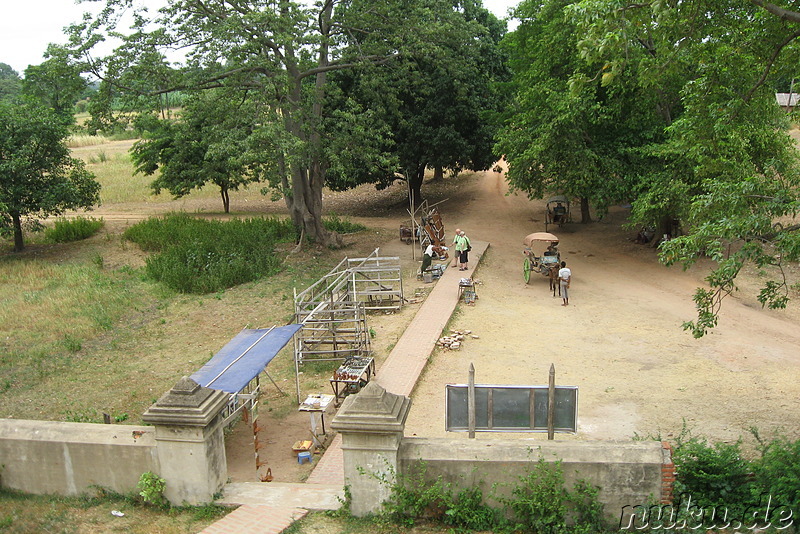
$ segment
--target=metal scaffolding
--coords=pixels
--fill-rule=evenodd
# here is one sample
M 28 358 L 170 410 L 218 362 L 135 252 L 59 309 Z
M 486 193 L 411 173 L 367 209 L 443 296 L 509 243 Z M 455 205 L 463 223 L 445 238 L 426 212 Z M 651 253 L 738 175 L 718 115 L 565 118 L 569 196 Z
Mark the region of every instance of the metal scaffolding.
M 364 258 L 345 258 L 332 270 L 302 292 L 295 294 L 295 322 L 304 326 L 295 337 L 295 361 L 298 402 L 301 401 L 299 382 L 299 366 L 308 361 L 341 361 L 354 357 L 367 357 L 371 354 L 370 337 L 367 321 L 367 311 L 382 311 L 399 310 L 404 302 L 400 257 L 380 257 L 378 248 L 369 255 Z

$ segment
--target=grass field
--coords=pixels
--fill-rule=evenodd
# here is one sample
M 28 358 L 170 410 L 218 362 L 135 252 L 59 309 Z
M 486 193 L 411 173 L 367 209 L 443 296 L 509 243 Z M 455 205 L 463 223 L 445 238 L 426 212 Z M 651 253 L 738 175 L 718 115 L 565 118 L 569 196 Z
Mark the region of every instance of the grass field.
M 390 238 L 385 231 L 370 231 L 347 236 L 348 248 L 334 251 L 311 246 L 292 256 L 275 276 L 204 296 L 178 294 L 145 277 L 144 255 L 137 246 L 120 238 L 125 226 L 108 221 L 98 234 L 81 242 L 46 244 L 41 236 L 26 234 L 26 251 L 15 255 L 8 240 L 0 245 L 0 417 L 101 423 L 105 412 L 116 422 L 140 424 L 142 412 L 182 377 L 200 367 L 242 328 L 285 324 L 293 317 L 293 288 L 304 289 L 345 257 L 365 255 Z M 177 510 L 166 513 L 132 505 L 121 497 L 70 499 L 0 493 L 0 532 L 197 532 L 214 519 L 197 518 L 198 510 Z M 177 208 L 169 195 L 154 197 L 149 193 L 149 177 L 133 176 L 127 149 L 131 142 L 107 142 L 74 148 L 74 155 L 85 159 L 103 187 L 101 195 L 106 208 L 143 202 L 165 203 L 164 211 Z M 285 349 L 270 365 L 270 375 L 277 381 L 295 381 L 291 352 Z M 325 383 L 330 369 L 309 367 L 302 377 L 311 386 Z M 272 412 L 287 414 L 295 410 L 290 397 L 270 402 Z M 193 198 L 217 198 L 212 188 L 189 195 Z M 113 508 L 127 512 L 123 519 L 109 514 Z M 277 253 L 287 259 L 291 243 Z

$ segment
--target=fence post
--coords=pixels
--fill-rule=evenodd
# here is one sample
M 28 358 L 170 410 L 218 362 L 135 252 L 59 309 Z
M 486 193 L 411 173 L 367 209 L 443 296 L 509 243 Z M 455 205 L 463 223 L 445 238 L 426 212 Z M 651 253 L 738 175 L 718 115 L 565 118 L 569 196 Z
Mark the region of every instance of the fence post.
M 551 363 L 549 374 L 548 397 L 547 433 L 548 440 L 554 440 L 554 428 L 555 406 L 555 371 L 554 364 Z
M 146 410 L 142 417 L 143 421 L 155 426 L 156 451 L 160 468 L 157 474 L 166 481 L 165 497 L 174 505 L 195 505 L 213 502 L 215 494 L 221 490 L 227 479 L 227 470 L 221 412 L 229 400 L 228 393 L 201 386 L 185 375 L 176 385 Z
M 345 484 L 349 489 L 352 499 L 350 506 L 352 515 L 359 517 L 380 512 L 383 503 L 389 496 L 399 470 L 398 454 L 411 401 L 408 397 L 388 392 L 373 380 L 358 394 L 348 396 L 331 423 L 331 427 L 342 435 L 342 444 Z
M 475 371 L 474 366 L 471 362 L 469 370 L 468 387 L 468 437 L 472 439 L 475 438 L 476 419 L 475 406 Z

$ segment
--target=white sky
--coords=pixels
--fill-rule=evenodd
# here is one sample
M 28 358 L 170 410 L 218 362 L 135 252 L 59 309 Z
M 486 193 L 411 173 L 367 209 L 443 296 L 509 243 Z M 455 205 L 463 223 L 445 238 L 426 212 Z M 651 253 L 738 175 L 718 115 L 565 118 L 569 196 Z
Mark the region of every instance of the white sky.
M 66 38 L 62 30 L 71 23 L 80 21 L 84 12 L 99 7 L 99 2 L 76 4 L 74 0 L 0 0 L 2 4 L 0 8 L 0 62 L 8 64 L 21 75 L 29 65 L 39 65 L 43 60 L 43 55 L 49 43 L 65 44 Z M 509 7 L 516 6 L 519 0 L 483 0 L 484 6 L 500 18 L 505 18 Z

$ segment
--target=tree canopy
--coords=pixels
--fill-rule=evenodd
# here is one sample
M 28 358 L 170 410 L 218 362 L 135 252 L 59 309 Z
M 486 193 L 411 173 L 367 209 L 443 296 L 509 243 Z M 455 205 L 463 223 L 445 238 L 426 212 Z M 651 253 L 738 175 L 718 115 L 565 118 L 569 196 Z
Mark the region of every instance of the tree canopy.
M 509 165 L 508 180 L 512 187 L 525 192 L 532 198 L 541 198 L 548 193 L 560 193 L 581 199 L 582 222 L 590 222 L 589 204 L 603 212 L 611 203 L 630 198 L 637 177 L 653 171 L 656 163 L 642 152 L 644 147 L 663 138 L 663 129 L 650 96 L 637 85 L 634 71 L 614 86 L 603 85 L 600 76 L 584 83 L 575 91 L 571 81 L 577 76 L 589 77 L 600 68 L 597 62 L 587 62 L 578 49 L 578 28 L 568 11 L 571 0 L 557 0 L 542 2 L 530 0 L 521 3 L 513 13 L 521 21 L 516 31 L 508 35 L 503 42 L 514 77 L 512 85 L 515 99 L 504 115 L 505 127 L 498 136 L 497 152 L 505 155 Z
M 685 234 L 662 245 L 662 259 L 668 264 L 692 265 L 702 254 L 711 257 L 718 265 L 707 278 L 709 289 L 699 288 L 695 296 L 699 318 L 683 325 L 699 338 L 716 324 L 721 300 L 735 289 L 735 279 L 746 263 L 771 269 L 758 299 L 764 306 L 782 308 L 788 300 L 790 282 L 783 267 L 800 256 L 800 238 L 793 218 L 797 216 L 800 179 L 796 150 L 786 132 L 788 120 L 775 103 L 774 87 L 794 74 L 800 49 L 795 42 L 800 35 L 799 18 L 781 17 L 771 4 L 745 4 L 719 0 L 691 0 L 687 2 L 637 3 L 615 0 L 582 0 L 567 8 L 577 25 L 578 51 L 591 70 L 574 69 L 570 84 L 574 90 L 601 82 L 603 87 L 630 86 L 632 80 L 641 100 L 650 104 L 658 113 L 665 136 L 642 147 L 642 153 L 663 165 L 639 176 L 631 189 L 633 223 L 665 226 L 677 220 Z M 789 222 L 785 227 L 775 225 L 783 219 Z
M 359 112 L 356 104 L 332 105 L 330 73 L 386 65 L 398 59 L 413 57 L 444 37 L 439 21 L 462 6 L 446 0 L 327 0 L 310 5 L 289 0 L 248 0 L 232 3 L 215 0 L 174 0 L 156 14 L 136 10 L 134 27 L 124 35 L 118 26 L 119 14 L 130 5 L 127 0 L 106 0 L 106 9 L 97 17 L 71 27 L 72 53 L 86 60 L 95 74 L 105 82 L 97 101 L 110 103 L 124 94 L 137 100 L 137 106 L 155 108 L 152 98 L 174 91 L 190 92 L 217 89 L 238 93 L 234 100 L 247 101 L 249 108 L 259 112 L 253 134 L 269 142 L 262 154 L 269 158 L 270 184 L 283 195 L 295 226 L 321 243 L 335 244 L 340 240 L 325 229 L 321 220 L 323 183 L 347 167 L 339 151 L 350 135 L 350 147 L 365 141 L 371 167 L 385 167 L 393 159 L 384 150 L 385 124 Z M 108 58 L 91 58 L 92 45 L 112 34 L 122 37 L 122 44 Z M 175 48 L 185 50 L 186 66 L 177 69 L 170 65 L 165 54 Z
M 0 218 L 0 226 L 13 229 L 15 251 L 21 251 L 24 247 L 22 228 L 23 220 L 41 218 L 60 214 L 69 209 L 89 209 L 99 202 L 100 185 L 94 180 L 94 176 L 86 170 L 82 161 L 71 157 L 65 142 L 68 131 L 62 119 L 52 110 L 31 99 L 22 99 L 14 101 L 0 101 Z
M 133 145 L 132 156 L 137 171 L 151 176 L 160 169 L 160 173 L 150 186 L 157 195 L 165 188 L 177 199 L 210 182 L 219 188 L 225 214 L 230 211 L 230 192 L 246 184 L 261 180 L 268 171 L 273 171 L 263 153 L 267 151 L 270 138 L 257 134 L 259 111 L 252 106 L 253 102 L 222 90 L 210 90 L 192 96 L 186 100 L 177 119 L 157 119 L 150 117 L 154 122 L 145 127 L 145 138 Z
M 348 169 L 346 174 L 332 174 L 329 182 L 332 187 L 342 189 L 362 182 L 375 183 L 380 187 L 391 184 L 400 176 L 408 179 L 411 197 L 418 203 L 421 195 L 421 187 L 426 168 L 447 169 L 457 172 L 463 169 L 485 170 L 496 161 L 493 151 L 494 133 L 498 125 L 495 116 L 504 103 L 497 86 L 509 76 L 497 44 L 505 33 L 505 24 L 476 2 L 461 2 L 459 10 L 445 3 L 437 13 L 438 35 L 432 36 L 425 47 L 406 54 L 385 67 L 336 73 L 331 78 L 340 89 L 341 98 L 363 110 L 370 110 L 375 121 L 385 132 L 381 148 L 392 162 L 383 166 L 362 165 L 360 169 Z
M 22 82 L 22 92 L 35 98 L 55 111 L 68 124 L 72 124 L 74 120 L 74 105 L 87 86 L 86 80 L 81 77 L 81 67 L 70 58 L 67 50 L 62 47 L 50 44 L 45 54 L 46 60 L 39 65 L 31 65 L 25 71 L 25 76 Z
M 4 100 L 15 97 L 20 93 L 22 85 L 22 81 L 18 73 L 8 64 L 0 62 L 0 100 Z

